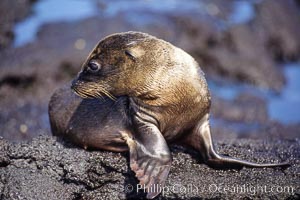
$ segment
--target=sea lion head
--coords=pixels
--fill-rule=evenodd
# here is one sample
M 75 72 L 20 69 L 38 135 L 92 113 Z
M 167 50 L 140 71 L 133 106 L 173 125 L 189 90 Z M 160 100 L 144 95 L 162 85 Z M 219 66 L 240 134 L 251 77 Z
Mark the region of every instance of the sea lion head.
M 90 97 L 91 98 L 99 97 L 105 95 L 113 99 L 115 96 L 135 94 L 142 90 L 145 91 L 147 80 L 150 74 L 153 74 L 157 65 L 155 59 L 159 53 L 155 46 L 160 45 L 161 41 L 154 37 L 144 33 L 134 32 L 127 32 L 125 33 L 113 34 L 100 41 L 92 51 L 83 65 L 81 70 L 72 83 L 72 89 L 82 97 L 86 98 Z M 152 57 L 151 61 L 148 59 Z

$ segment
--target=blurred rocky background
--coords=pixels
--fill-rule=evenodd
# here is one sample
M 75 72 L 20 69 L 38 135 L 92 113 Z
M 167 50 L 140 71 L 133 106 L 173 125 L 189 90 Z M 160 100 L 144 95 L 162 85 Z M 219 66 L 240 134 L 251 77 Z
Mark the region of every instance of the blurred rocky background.
M 111 33 L 133 30 L 146 32 L 166 40 L 183 49 L 196 58 L 206 75 L 212 95 L 212 110 L 211 118 L 214 138 L 218 140 L 229 138 L 299 138 L 300 128 L 300 8 L 299 1 L 287 0 L 225 0 L 191 0 L 187 1 L 173 0 L 110 0 L 63 0 L 59 1 L 51 0 L 1 0 L 0 5 L 0 130 L 0 136 L 10 141 L 18 142 L 31 139 L 38 135 L 51 135 L 47 112 L 47 105 L 50 97 L 54 90 L 71 80 L 80 69 L 81 65 L 98 40 Z

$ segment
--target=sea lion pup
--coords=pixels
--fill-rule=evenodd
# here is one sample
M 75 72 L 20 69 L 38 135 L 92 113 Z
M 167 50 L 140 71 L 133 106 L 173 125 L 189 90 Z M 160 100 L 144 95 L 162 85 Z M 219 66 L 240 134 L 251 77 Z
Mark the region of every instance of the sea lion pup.
M 210 95 L 204 75 L 196 61 L 187 53 L 167 42 L 144 33 L 136 32 L 125 32 L 111 35 L 101 40 L 88 57 L 77 77 L 73 80 L 71 89 L 81 97 L 74 96 L 69 88 L 62 88 L 55 93 L 50 102 L 49 111 L 52 130 L 55 135 L 62 136 L 84 147 L 90 147 L 121 152 L 129 149 L 130 155 L 130 167 L 135 173 L 140 182 L 148 191 L 147 198 L 153 198 L 161 192 L 154 187 L 159 186 L 163 187 L 169 172 L 172 160 L 169 148 L 167 143 L 178 143 L 191 147 L 199 152 L 206 164 L 214 168 L 268 167 L 287 166 L 287 163 L 275 164 L 257 164 L 219 155 L 214 149 L 209 126 Z

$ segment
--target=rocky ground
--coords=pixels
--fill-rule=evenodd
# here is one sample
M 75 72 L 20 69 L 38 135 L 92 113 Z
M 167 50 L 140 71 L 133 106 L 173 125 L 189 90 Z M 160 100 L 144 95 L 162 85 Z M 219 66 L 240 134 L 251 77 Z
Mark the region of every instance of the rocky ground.
M 136 16 L 150 16 L 151 20 L 143 24 L 132 22 L 128 13 L 121 12 L 115 16 L 105 17 L 101 15 L 79 21 L 47 24 L 42 27 L 35 41 L 22 47 L 13 48 L 13 26 L 30 13 L 33 0 L 13 1 L 3 0 L 0 4 L 0 13 L 7 13 L 0 20 L 0 134 L 3 138 L 0 147 L 0 199 L 37 199 L 88 199 L 102 195 L 115 199 L 132 198 L 136 196 L 135 192 L 125 194 L 124 189 L 129 184 L 136 184 L 133 173 L 128 168 L 128 155 L 94 151 L 86 151 L 62 144 L 50 136 L 35 138 L 39 135 L 51 135 L 47 112 L 48 101 L 54 90 L 72 79 L 80 69 L 81 64 L 99 39 L 111 33 L 132 30 L 147 32 L 181 47 L 195 57 L 205 72 L 208 80 L 229 82 L 235 84 L 246 84 L 280 93 L 286 82 L 282 69 L 278 64 L 282 62 L 298 61 L 300 57 L 300 18 L 299 5 L 292 0 L 264 0 L 255 5 L 256 17 L 244 23 L 232 25 L 226 21 L 232 8 L 231 3 L 215 0 L 201 0 L 207 7 L 206 12 L 199 11 L 174 13 L 157 13 L 145 10 L 137 11 Z M 220 152 L 259 162 L 288 160 L 294 165 L 283 171 L 276 169 L 250 169 L 222 171 L 216 171 L 198 163 L 194 156 L 174 147 L 174 162 L 167 185 L 178 184 L 184 186 L 195 184 L 199 189 L 204 187 L 200 194 L 188 193 L 166 192 L 161 198 L 173 199 L 182 198 L 219 198 L 225 196 L 223 192 L 210 192 L 207 187 L 213 184 L 231 187 L 236 184 L 245 184 L 249 186 L 293 186 L 296 192 L 290 193 L 237 194 L 233 192 L 225 195 L 227 199 L 247 197 L 276 199 L 299 197 L 299 139 L 300 123 L 288 125 L 270 119 L 267 110 L 267 101 L 262 97 L 245 92 L 232 100 L 224 99 L 212 91 L 213 99 L 211 112 L 213 119 L 212 128 L 213 136 L 218 142 Z M 105 3 L 99 3 L 99 10 L 105 9 Z M 139 192 L 138 196 L 142 198 L 144 194 Z M 27 143 L 18 143 L 23 141 L 30 141 Z
M 128 154 L 96 151 L 88 151 L 76 148 L 69 144 L 58 142 L 54 137 L 37 137 L 30 143 L 13 144 L 0 139 L 0 195 L 1 199 L 77 199 L 143 199 L 146 193 L 136 189 L 137 181 L 134 177 L 134 173 L 128 168 Z M 299 160 L 300 150 L 300 140 L 280 141 L 260 141 L 243 139 L 236 141 L 219 142 L 216 147 L 220 153 L 262 163 L 287 161 L 293 165 L 286 169 L 253 169 L 245 168 L 241 170 L 214 170 L 201 163 L 197 158 L 197 154 L 178 147 L 173 147 L 172 151 L 173 157 L 173 162 L 164 193 L 157 199 L 239 199 L 246 198 L 269 199 L 298 199 L 300 195 L 300 164 Z

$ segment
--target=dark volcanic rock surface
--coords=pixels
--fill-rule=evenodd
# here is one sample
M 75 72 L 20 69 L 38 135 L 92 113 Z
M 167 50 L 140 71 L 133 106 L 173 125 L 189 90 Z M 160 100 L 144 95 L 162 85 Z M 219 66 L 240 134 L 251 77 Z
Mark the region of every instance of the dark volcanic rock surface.
M 110 199 L 141 198 L 146 197 L 143 192 L 136 193 L 136 186 L 137 182 L 132 171 L 128 169 L 128 154 L 97 151 L 88 151 L 58 142 L 54 137 L 38 137 L 30 143 L 13 144 L 0 139 L 0 199 L 11 199 Z M 238 140 L 219 143 L 216 145 L 219 152 L 225 154 L 261 163 L 268 162 L 278 162 L 287 160 L 293 165 L 285 170 L 277 169 L 253 169 L 245 168 L 239 171 L 235 170 L 213 170 L 194 158 L 198 155 L 193 152 L 186 153 L 187 150 L 177 147 L 173 147 L 173 164 L 166 185 L 165 192 L 158 199 L 214 198 L 221 199 L 238 199 L 245 198 L 280 199 L 289 198 L 294 199 L 299 198 L 300 188 L 300 164 L 299 160 L 300 152 L 300 140 L 281 141 Z M 249 190 L 242 191 L 243 187 Z

